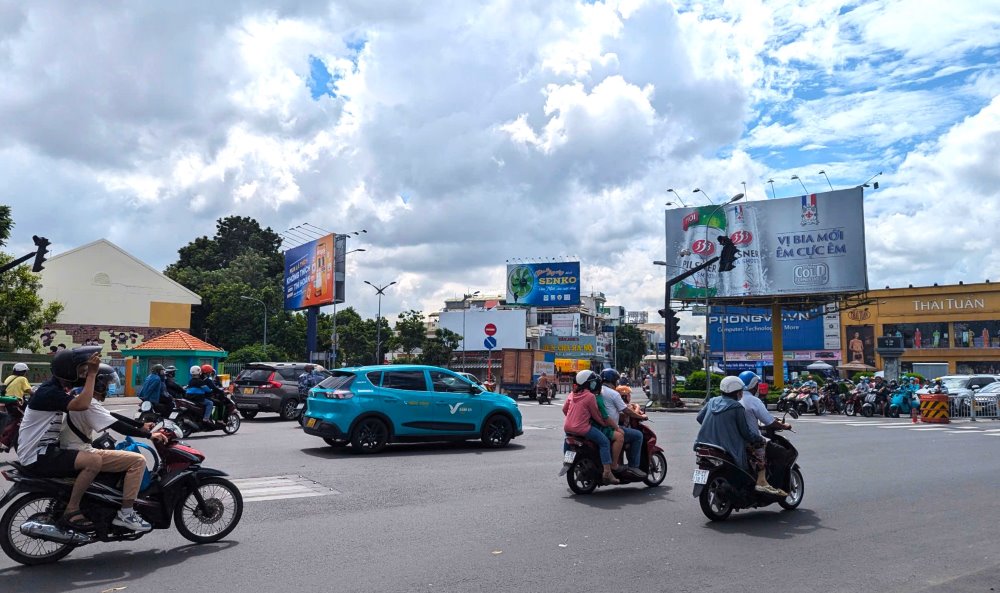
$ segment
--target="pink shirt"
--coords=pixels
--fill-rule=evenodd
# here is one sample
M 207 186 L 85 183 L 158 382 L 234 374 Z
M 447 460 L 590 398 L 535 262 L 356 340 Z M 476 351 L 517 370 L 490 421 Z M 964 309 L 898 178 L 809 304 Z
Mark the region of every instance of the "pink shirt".
M 594 394 L 586 390 L 571 393 L 566 399 L 563 405 L 563 412 L 566 417 L 564 423 L 564 432 L 581 436 L 586 435 L 590 428 L 590 420 L 594 419 L 601 426 L 607 424 L 600 413 Z

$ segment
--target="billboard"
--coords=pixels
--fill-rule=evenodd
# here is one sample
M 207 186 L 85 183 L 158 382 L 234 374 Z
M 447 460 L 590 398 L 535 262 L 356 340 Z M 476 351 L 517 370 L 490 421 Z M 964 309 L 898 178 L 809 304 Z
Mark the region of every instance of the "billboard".
M 290 249 L 284 253 L 284 309 L 294 310 L 343 302 L 344 288 L 344 264 L 343 257 L 337 257 L 337 253 L 343 253 L 344 238 L 331 234 Z
M 581 335 L 573 337 L 544 336 L 539 339 L 540 349 L 547 352 L 553 352 L 557 358 L 595 358 L 604 355 L 599 350 L 596 337 L 592 336 Z
M 507 268 L 507 280 L 506 301 L 508 305 L 519 305 L 539 307 L 560 307 L 580 304 L 580 262 L 562 262 L 560 263 L 531 263 L 509 264 Z
M 722 322 L 725 318 L 726 351 L 768 351 L 772 350 L 771 310 L 762 308 L 722 307 L 711 307 L 708 320 L 710 345 L 713 352 L 722 352 Z M 785 350 L 805 351 L 826 349 L 825 330 L 825 311 L 821 308 L 808 311 L 794 311 L 790 310 L 782 312 L 783 331 L 783 346 Z M 832 347 L 839 350 L 839 342 Z
M 513 310 L 495 310 L 469 309 L 464 312 L 465 337 L 464 346 L 468 351 L 486 351 L 487 326 L 492 324 L 492 338 L 496 340 L 495 350 L 506 348 L 526 348 L 527 311 L 523 309 Z M 440 313 L 438 324 L 440 328 L 449 330 L 461 336 L 463 335 L 463 311 L 445 311 Z M 463 340 L 459 340 L 457 351 L 463 350 Z
M 707 206 L 668 210 L 666 214 L 667 263 L 687 271 L 720 254 L 719 236 L 727 236 L 742 252 L 733 270 L 720 273 L 716 263 L 673 286 L 673 297 L 681 300 L 702 299 L 708 297 L 747 297 L 867 291 L 867 282 L 862 191 L 861 187 L 788 198 L 745 202 L 721 206 Z
M 566 314 L 552 313 L 551 335 L 563 337 L 570 337 L 579 335 L 580 331 L 580 313 L 564 313 Z

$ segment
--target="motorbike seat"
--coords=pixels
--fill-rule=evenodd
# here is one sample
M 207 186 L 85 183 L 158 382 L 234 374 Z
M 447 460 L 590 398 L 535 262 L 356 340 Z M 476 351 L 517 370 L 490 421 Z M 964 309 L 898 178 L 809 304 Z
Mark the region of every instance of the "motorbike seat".
M 732 458 L 726 450 L 716 445 L 700 442 L 696 444 L 695 454 L 699 456 L 719 457 L 733 462 Z
M 581 446 L 592 445 L 588 439 L 575 435 L 569 433 L 565 433 L 565 437 L 566 443 L 572 446 L 580 447 Z

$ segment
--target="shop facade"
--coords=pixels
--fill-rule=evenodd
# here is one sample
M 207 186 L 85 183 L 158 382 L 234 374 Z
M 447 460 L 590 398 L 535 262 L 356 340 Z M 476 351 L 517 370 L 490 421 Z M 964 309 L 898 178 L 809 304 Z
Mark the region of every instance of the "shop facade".
M 948 372 L 954 374 L 1000 373 L 1000 284 L 987 283 L 876 290 L 868 291 L 868 304 L 841 312 L 842 356 L 847 362 L 860 361 L 882 369 L 883 361 L 875 350 L 877 337 L 890 336 L 901 338 L 905 349 L 901 362 L 903 372 L 920 371 L 920 364 L 936 363 L 940 365 L 947 364 Z

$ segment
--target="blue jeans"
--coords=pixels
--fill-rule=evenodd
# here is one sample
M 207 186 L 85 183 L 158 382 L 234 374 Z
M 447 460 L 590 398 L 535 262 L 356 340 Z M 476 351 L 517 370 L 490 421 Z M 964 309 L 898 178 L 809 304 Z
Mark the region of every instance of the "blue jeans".
M 638 468 L 640 463 L 642 443 L 642 431 L 626 427 L 622 427 L 624 434 L 624 442 L 627 449 L 628 461 L 628 466 L 634 468 Z
M 202 403 L 204 406 L 204 416 L 203 421 L 209 421 L 211 417 L 214 406 L 213 401 L 209 398 L 206 397 Z
M 610 465 L 612 462 L 610 448 L 610 442 L 600 429 L 598 429 L 592 426 L 584 437 L 598 445 L 601 462 L 605 465 Z

